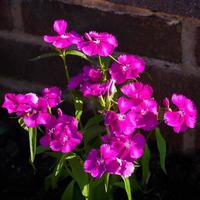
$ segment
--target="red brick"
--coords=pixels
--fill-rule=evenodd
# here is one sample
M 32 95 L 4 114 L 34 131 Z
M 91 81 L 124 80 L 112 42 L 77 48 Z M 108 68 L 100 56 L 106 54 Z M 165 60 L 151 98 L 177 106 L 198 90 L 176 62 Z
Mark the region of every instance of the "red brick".
M 200 27 L 198 27 L 196 31 L 196 44 L 195 51 L 196 61 L 199 66 L 200 66 Z
M 10 6 L 11 2 L 7 0 L 1 0 L 0 3 L 0 11 L 1 9 L 0 16 L 0 29 L 5 29 L 10 30 L 14 27 L 13 26 L 11 11 Z
M 106 0 L 108 1 L 116 3 L 130 5 L 144 8 L 149 9 L 156 11 L 166 12 L 167 13 L 179 15 L 183 16 L 187 16 L 191 17 L 200 18 L 200 14 L 199 9 L 200 11 L 200 5 L 199 0 Z
M 69 5 L 57 2 L 47 1 L 42 1 L 39 3 L 35 4 L 33 0 L 28 1 L 23 1 L 22 6 L 22 13 L 26 32 L 39 35 L 52 34 L 52 24 L 55 19 L 64 18 L 69 21 L 69 30 L 73 29 L 81 33 L 92 30 L 101 31 L 106 31 L 115 34 L 119 42 L 119 47 L 117 50 L 119 51 L 137 54 L 149 57 L 153 57 L 178 63 L 181 62 L 181 23 L 169 25 L 169 21 L 155 16 L 133 16 L 126 14 L 119 14 L 112 12 L 106 12 L 95 9 L 74 5 Z

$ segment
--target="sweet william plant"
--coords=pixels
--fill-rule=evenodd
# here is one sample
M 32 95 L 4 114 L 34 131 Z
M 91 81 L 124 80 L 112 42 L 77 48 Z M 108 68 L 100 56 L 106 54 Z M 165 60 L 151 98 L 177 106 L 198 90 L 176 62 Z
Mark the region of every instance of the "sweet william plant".
M 53 28 L 56 33 L 54 36 L 44 35 L 44 41 L 51 44 L 56 49 L 55 53 L 51 53 L 40 56 L 34 59 L 35 60 L 52 56 L 59 56 L 63 61 L 67 81 L 66 85 L 73 98 L 74 110 L 74 117 L 66 114 L 58 107 L 63 102 L 61 91 L 57 86 L 46 88 L 39 95 L 32 93 L 22 94 L 6 93 L 2 107 L 6 109 L 9 114 L 16 114 L 19 123 L 29 134 L 30 156 L 30 162 L 34 166 L 35 155 L 41 153 L 45 153 L 57 159 L 53 172 L 46 179 L 46 186 L 56 187 L 58 180 L 71 175 L 71 180 L 63 193 L 62 200 L 78 199 L 76 192 L 77 184 L 83 197 L 88 200 L 107 199 L 113 199 L 112 195 L 117 186 L 124 188 L 127 194 L 127 199 L 131 200 L 134 193 L 141 185 L 147 183 L 150 174 L 149 170 L 150 152 L 147 144 L 149 135 L 155 132 L 160 158 L 161 167 L 166 174 L 165 166 L 166 146 L 165 140 L 161 134 L 158 126 L 162 122 L 171 127 L 175 133 L 185 132 L 189 128 L 194 128 L 196 123 L 197 110 L 192 101 L 183 95 L 179 94 L 173 94 L 171 100 L 174 105 L 172 108 L 169 98 L 165 98 L 161 108 L 153 96 L 153 91 L 152 87 L 139 81 L 140 76 L 145 70 L 145 64 L 142 58 L 134 55 L 123 54 L 116 58 L 112 56 L 113 52 L 118 45 L 117 39 L 112 34 L 106 33 L 98 33 L 93 31 L 80 35 L 74 31 L 66 32 L 67 26 L 67 22 L 62 19 L 54 21 Z M 83 67 L 76 76 L 70 77 L 66 61 L 67 55 L 72 55 L 80 57 L 87 60 L 89 64 Z M 84 101 L 91 101 L 95 101 L 94 116 L 88 120 L 86 124 L 82 124 L 81 120 L 84 106 Z M 140 165 L 142 168 L 142 180 L 136 180 L 135 174 Z M 43 132 L 39 138 L 40 146 L 37 146 L 37 131 Z M 75 50 L 68 50 L 72 45 Z

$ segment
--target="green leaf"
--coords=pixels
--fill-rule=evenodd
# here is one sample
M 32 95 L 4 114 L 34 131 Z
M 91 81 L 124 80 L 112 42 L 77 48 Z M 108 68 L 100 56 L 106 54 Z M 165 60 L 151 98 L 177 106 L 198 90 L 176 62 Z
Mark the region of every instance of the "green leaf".
M 113 185 L 121 188 L 124 189 L 125 187 L 123 182 L 114 182 Z
M 70 50 L 65 52 L 65 56 L 70 55 L 72 55 L 77 56 L 89 61 L 89 60 L 85 54 L 79 51 L 75 50 Z
M 46 152 L 44 153 L 54 158 L 61 158 L 63 154 L 60 152 Z
M 66 158 L 66 160 L 68 160 L 72 159 L 76 157 L 76 154 L 72 152 L 72 153 L 69 154 Z
M 23 120 L 23 118 L 19 118 L 18 121 L 19 124 L 24 130 L 29 131 L 29 129 L 25 124 Z
M 36 154 L 41 154 L 49 150 L 49 148 L 46 148 L 40 145 L 36 147 Z
M 45 58 L 52 57 L 59 56 L 59 54 L 54 52 L 50 53 L 48 53 L 38 56 L 34 58 L 30 59 L 30 61 L 34 61 L 39 60 Z
M 109 188 L 109 180 L 110 174 L 108 173 L 106 173 L 105 178 L 105 182 L 104 183 L 105 187 L 105 191 L 108 192 Z
M 105 128 L 102 126 L 97 125 L 95 126 L 94 126 L 85 130 L 83 130 L 84 137 L 84 141 L 86 145 L 89 141 L 90 141 L 96 137 L 101 135 L 101 134 L 105 132 Z
M 148 182 L 150 175 L 150 159 L 151 155 L 148 145 L 146 144 L 143 156 L 141 161 L 142 167 L 142 183 L 145 184 Z
M 84 128 L 85 129 L 92 127 L 93 125 L 97 125 L 99 123 L 103 120 L 103 117 L 101 115 L 97 115 L 93 117 L 88 120 L 87 123 Z
M 167 174 L 166 167 L 165 168 L 166 154 L 166 142 L 164 138 L 161 133 L 159 128 L 156 128 L 155 132 L 156 136 L 157 146 L 159 152 L 160 158 L 160 163 L 161 167 L 165 174 Z
M 73 179 L 78 183 L 79 187 L 82 192 L 82 195 L 87 198 L 89 197 L 89 179 L 88 174 L 85 173 L 83 168 L 83 164 L 82 161 L 80 161 L 77 157 L 75 158 L 74 158 L 70 160 L 69 161 L 69 162 L 72 172 Z
M 130 183 L 129 178 L 126 178 L 122 177 L 124 182 L 125 189 L 127 194 L 128 200 L 132 200 L 132 197 Z
M 68 185 L 62 195 L 61 200 L 73 200 L 73 196 L 74 188 L 75 181 L 73 179 Z
M 57 187 L 57 183 L 62 171 L 63 167 L 64 167 L 64 163 L 67 156 L 66 154 L 63 154 L 61 158 L 59 159 L 58 160 L 58 161 L 55 167 L 51 178 L 52 188 L 56 188 Z
M 37 137 L 37 128 L 30 128 L 28 129 L 29 133 L 28 131 L 29 135 L 29 139 L 30 155 L 30 159 L 32 165 L 34 162 L 35 157 L 36 153 Z
M 83 100 L 81 96 L 77 93 L 74 91 L 73 90 L 74 99 L 75 113 L 76 118 L 79 122 L 80 121 L 82 113 L 83 113 Z

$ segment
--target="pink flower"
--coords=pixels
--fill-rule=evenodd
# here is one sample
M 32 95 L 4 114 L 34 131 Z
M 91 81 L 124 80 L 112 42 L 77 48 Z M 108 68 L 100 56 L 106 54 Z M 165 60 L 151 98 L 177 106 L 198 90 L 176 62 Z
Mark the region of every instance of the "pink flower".
M 111 67 L 109 72 L 110 72 L 112 79 L 116 81 L 116 84 L 121 84 L 128 80 L 130 80 L 139 76 L 139 74 L 143 72 L 145 68 L 145 64 L 143 60 L 140 58 L 136 56 L 130 55 L 122 55 L 118 57 L 118 62 L 114 62 Z
M 116 152 L 111 149 L 109 145 L 105 144 L 101 145 L 101 146 L 99 151 L 95 149 L 92 149 L 89 153 L 85 162 L 84 163 L 84 170 L 88 173 L 90 173 L 93 177 L 97 178 L 101 178 L 101 177 L 106 171 L 106 162 L 110 161 L 111 160 L 115 159 Z
M 108 139 L 108 142 L 113 149 L 117 152 L 117 155 L 120 159 L 125 160 L 132 162 L 136 160 L 142 156 L 143 154 L 144 148 L 146 143 L 145 138 L 142 134 L 136 133 L 137 134 L 127 135 L 121 135 L 117 137 L 113 136 Z
M 183 95 L 172 94 L 172 102 L 177 106 L 178 110 L 172 111 L 171 110 L 171 109 L 164 114 L 164 120 L 166 124 L 174 128 L 172 129 L 177 133 L 186 131 L 189 128 L 194 128 L 196 124 L 197 112 L 197 110 L 195 106 L 192 101 Z
M 44 88 L 43 92 L 42 92 L 45 99 L 46 97 L 48 105 L 50 108 L 56 107 L 61 101 L 61 90 L 57 87 L 52 87 L 50 88 Z
M 97 68 L 89 66 L 84 66 L 83 68 L 83 72 L 72 78 L 71 79 L 68 84 L 68 88 L 70 89 L 74 89 L 78 87 L 80 87 L 80 91 L 84 94 L 82 95 L 86 97 L 95 96 L 99 96 L 103 95 L 107 92 L 109 84 L 109 82 L 103 82 L 102 84 L 103 75 L 102 77 L 102 72 Z
M 144 147 L 146 143 L 144 136 L 140 134 L 132 134 L 134 135 L 126 136 L 124 135 L 119 137 L 113 136 L 115 135 L 107 137 L 107 143 L 109 144 L 105 144 L 101 145 L 100 150 L 94 150 L 96 149 L 91 150 L 84 164 L 84 168 L 86 172 L 91 174 L 94 177 L 99 178 L 106 172 L 113 174 L 119 175 L 125 177 L 130 177 L 133 172 L 135 168 L 133 162 L 139 158 L 143 155 Z
M 107 56 L 111 55 L 114 50 L 118 45 L 118 43 L 115 37 L 112 35 L 108 33 L 99 33 L 92 31 L 88 32 L 90 33 L 85 33 L 85 40 L 77 44 L 79 50 L 83 51 L 86 55 L 91 56 L 99 55 L 100 56 Z
M 136 128 L 141 128 L 146 131 L 149 131 L 155 128 L 158 124 L 158 106 L 156 101 L 152 98 L 150 99 L 144 100 L 142 103 L 137 106 L 132 108 L 128 113 L 131 116 L 135 123 Z
M 47 110 L 47 100 L 41 97 L 39 97 L 35 94 L 33 93 L 21 94 L 17 94 L 9 93 L 5 95 L 5 100 L 2 106 L 3 107 L 7 109 L 9 113 L 16 113 L 18 117 L 22 117 L 26 126 L 32 128 L 38 126 L 36 125 L 44 124 L 42 125 L 47 124 L 51 117 Z
M 72 151 L 81 143 L 82 139 L 82 135 L 78 130 L 78 122 L 75 117 L 69 116 L 70 115 L 65 115 L 60 112 L 60 116 L 57 119 L 53 117 L 46 127 L 46 134 L 40 139 L 40 143 L 44 146 L 50 146 L 50 148 L 54 151 L 58 152 L 67 153 Z
M 55 20 L 53 26 L 54 31 L 59 35 L 57 36 L 51 36 L 45 35 L 44 37 L 44 41 L 48 43 L 52 43 L 56 48 L 62 49 L 67 47 L 73 44 L 77 44 L 78 42 L 82 41 L 82 39 L 78 34 L 74 32 L 66 33 L 67 26 L 67 22 L 65 20 L 61 19 L 59 20 Z
M 134 132 L 136 128 L 136 124 L 134 120 L 133 116 L 128 113 L 129 114 L 125 114 L 117 113 L 113 111 L 110 111 L 106 113 L 104 122 L 106 126 L 108 126 L 110 133 L 114 135 L 118 136 L 122 134 L 129 135 L 133 133 Z
M 144 84 L 140 82 L 137 82 L 133 83 L 129 83 L 125 85 L 121 88 L 121 92 L 129 98 L 124 97 L 120 97 L 118 100 L 118 103 L 119 109 L 121 113 L 125 113 L 132 108 L 135 107 L 144 101 L 144 100 L 149 99 L 152 97 L 153 91 L 152 87 L 150 85 Z
M 44 125 L 48 123 L 51 119 L 51 115 L 48 113 L 47 108 L 47 102 L 45 98 L 39 97 L 37 102 L 31 105 L 31 102 L 27 102 L 27 105 L 30 105 L 30 110 L 23 116 L 23 120 L 27 127 L 33 128 L 38 126 L 39 125 Z

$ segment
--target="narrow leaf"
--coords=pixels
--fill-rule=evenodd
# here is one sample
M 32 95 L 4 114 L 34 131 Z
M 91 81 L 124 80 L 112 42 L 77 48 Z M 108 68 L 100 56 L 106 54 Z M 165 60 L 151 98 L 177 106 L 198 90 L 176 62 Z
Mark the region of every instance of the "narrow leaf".
M 50 53 L 48 53 L 38 56 L 34 58 L 30 59 L 30 61 L 34 61 L 39 60 L 45 58 L 52 57 L 59 56 L 59 54 L 54 52 Z
M 56 167 L 54 169 L 53 173 L 51 178 L 52 188 L 56 188 L 57 187 L 57 183 L 61 173 L 64 166 L 65 159 L 67 155 L 65 154 L 64 153 L 60 159 L 59 157 Z
M 97 115 L 89 119 L 87 123 L 84 128 L 85 129 L 92 127 L 94 125 L 96 125 L 102 121 L 103 119 L 101 115 Z
M 141 161 L 142 167 L 142 183 L 145 184 L 147 183 L 150 176 L 150 159 L 151 155 L 148 145 L 146 144 L 143 156 Z
M 132 197 L 130 183 L 129 178 L 125 178 L 123 177 L 124 184 L 128 199 L 128 200 L 132 200 Z
M 70 51 L 66 51 L 65 56 L 70 55 L 72 55 L 77 56 L 89 61 L 89 60 L 85 54 L 79 51 L 75 50 L 68 50 Z
M 37 128 L 29 128 L 29 139 L 30 155 L 30 159 L 32 165 L 34 162 L 35 157 L 36 153 L 37 137 Z
M 19 118 L 18 121 L 19 124 L 24 130 L 29 131 L 29 129 L 25 124 L 22 118 Z
M 73 195 L 74 187 L 74 183 L 75 183 L 73 179 L 68 185 L 62 195 L 61 200 L 73 200 Z
M 77 120 L 80 121 L 82 113 L 83 113 L 83 100 L 81 96 L 77 93 L 74 91 L 73 90 L 74 101 L 75 111 L 75 115 Z
M 105 187 L 105 191 L 108 192 L 109 186 L 109 182 L 110 174 L 108 172 L 105 176 L 105 182 L 104 183 Z
M 83 164 L 82 161 L 80 161 L 76 156 L 76 158 L 69 160 L 69 163 L 71 167 L 73 178 L 78 184 L 80 188 L 81 192 L 82 190 L 82 195 L 86 197 L 87 199 L 89 196 L 89 179 L 88 174 L 85 173 L 83 168 Z
M 49 148 L 46 148 L 40 145 L 36 147 L 36 154 L 41 154 L 49 150 Z
M 90 141 L 96 137 L 101 135 L 101 134 L 105 132 L 105 128 L 102 126 L 97 125 L 95 126 L 94 126 L 85 130 L 83 130 L 84 137 L 84 141 L 86 145 L 89 141 Z
M 161 133 L 159 128 L 156 128 L 156 133 L 155 131 L 156 136 L 157 146 L 159 152 L 160 158 L 160 163 L 161 167 L 164 172 L 165 173 L 167 174 L 165 163 L 166 159 L 166 142 L 164 138 Z

